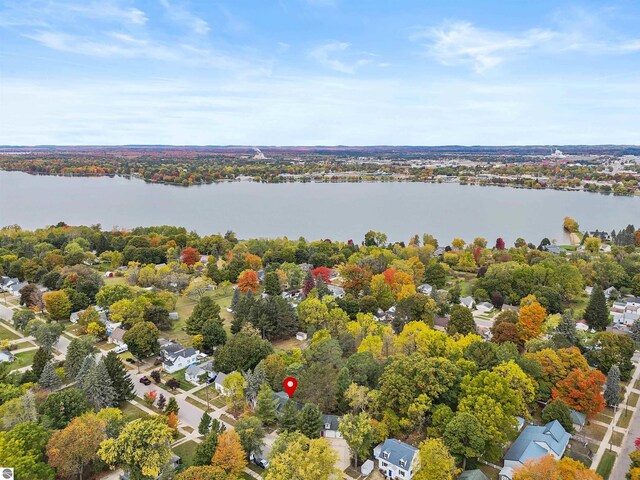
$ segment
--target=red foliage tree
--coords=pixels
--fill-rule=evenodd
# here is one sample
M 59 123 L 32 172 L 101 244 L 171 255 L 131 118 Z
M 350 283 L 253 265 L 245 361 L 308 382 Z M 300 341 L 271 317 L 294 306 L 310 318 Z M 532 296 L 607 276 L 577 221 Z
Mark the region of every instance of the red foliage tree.
M 606 377 L 599 370 L 591 370 L 575 369 L 568 374 L 566 378 L 558 382 L 551 392 L 554 399 L 559 398 L 563 401 L 570 407 L 585 414 L 588 418 L 592 418 L 605 408 L 605 400 L 602 394 L 603 387 Z
M 181 260 L 182 262 L 190 266 L 194 264 L 200 260 L 200 254 L 198 250 L 192 247 L 187 247 L 182 251 Z
M 355 295 L 357 295 L 371 282 L 371 273 L 368 269 L 364 269 L 355 265 L 347 264 L 341 270 L 341 276 L 343 279 L 343 286 L 346 291 Z
M 504 250 L 505 248 L 505 242 L 500 236 L 496 241 L 496 249 L 499 250 Z
M 399 270 L 391 268 L 387 268 L 383 273 L 385 279 L 385 283 L 392 285 L 394 282 L 395 276 Z
M 330 283 L 330 277 L 332 270 L 328 268 L 323 266 L 319 266 L 311 271 L 311 272 L 313 276 L 316 281 L 318 277 L 322 278 L 326 285 Z

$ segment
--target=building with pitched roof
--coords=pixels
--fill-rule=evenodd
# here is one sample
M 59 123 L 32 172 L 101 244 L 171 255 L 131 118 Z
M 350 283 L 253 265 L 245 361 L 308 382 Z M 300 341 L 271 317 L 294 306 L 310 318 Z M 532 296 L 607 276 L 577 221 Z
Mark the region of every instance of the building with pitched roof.
M 387 477 L 396 480 L 396 479 L 409 480 L 413 477 L 418 467 L 419 456 L 417 448 L 395 439 L 386 439 L 385 442 L 379 445 L 374 448 L 374 456 L 378 463 L 379 470 Z

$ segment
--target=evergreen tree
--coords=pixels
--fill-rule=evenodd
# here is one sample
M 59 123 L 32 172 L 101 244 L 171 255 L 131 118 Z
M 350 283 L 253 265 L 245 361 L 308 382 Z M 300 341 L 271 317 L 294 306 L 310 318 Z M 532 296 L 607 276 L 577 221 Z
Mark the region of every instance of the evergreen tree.
M 67 349 L 64 366 L 67 378 L 75 378 L 82 365 L 83 362 L 86 356 L 95 352 L 96 348 L 92 341 L 86 338 L 73 338 L 71 341 Z
M 179 411 L 180 408 L 175 398 L 176 397 L 171 397 L 168 401 L 165 410 L 165 414 L 167 415 L 172 412 L 176 414 L 177 415 Z
M 298 430 L 299 419 L 299 415 L 297 406 L 295 402 L 289 399 L 285 403 L 282 410 L 282 415 L 279 420 L 279 430 L 282 432 L 293 432 Z
M 282 290 L 279 278 L 276 272 L 266 272 L 264 279 L 264 290 L 268 295 L 273 296 L 277 296 L 281 294 Z
M 164 409 L 166 405 L 166 398 L 161 392 L 159 396 L 158 395 L 157 404 L 156 402 L 157 407 L 160 411 L 164 411 Z
M 307 437 L 311 439 L 319 437 L 322 426 L 322 415 L 318 406 L 312 403 L 306 403 L 301 410 L 298 421 L 298 429 Z
M 35 378 L 39 378 L 42 374 L 45 367 L 53 358 L 52 353 L 48 350 L 40 346 L 36 352 L 33 358 L 33 362 L 31 368 Z
M 344 395 L 344 394 L 352 382 L 351 376 L 348 367 L 344 367 L 339 370 L 337 381 L 337 392 L 336 396 L 338 412 L 342 413 L 346 413 L 349 409 L 348 403 Z
M 211 420 L 212 420 L 209 414 L 205 411 L 202 416 L 199 424 L 198 429 L 199 434 L 203 436 L 207 436 L 209 434 L 211 426 Z
M 606 301 L 602 287 L 596 285 L 593 289 L 591 297 L 584 314 L 584 318 L 589 326 L 591 328 L 597 331 L 605 330 L 606 326 L 609 325 L 609 313 Z
M 620 401 L 620 370 L 617 365 L 613 365 L 609 370 L 605 384 L 604 396 L 607 406 L 614 407 L 618 405 Z
M 249 318 L 250 312 L 255 302 L 252 291 L 248 290 L 239 300 L 234 311 L 234 318 L 231 324 L 231 332 L 234 334 L 239 332 L 242 328 L 242 327 Z
M 76 375 L 74 379 L 76 382 L 78 388 L 84 389 L 84 383 L 87 378 L 89 374 L 94 368 L 96 364 L 93 355 L 87 355 L 84 359 L 81 366 Z
M 331 293 L 327 286 L 325 281 L 324 281 L 320 275 L 319 274 L 316 280 L 316 289 L 318 293 L 318 298 L 322 299 L 325 295 L 330 295 Z
M 135 394 L 134 386 L 130 376 L 122 362 L 115 352 L 112 349 L 104 358 L 104 362 L 108 372 L 114 389 L 116 393 L 118 402 L 121 403 L 134 398 Z
M 566 348 L 577 345 L 578 340 L 575 320 L 571 318 L 571 314 L 569 310 L 566 310 L 563 314 L 557 328 L 556 329 L 553 336 L 553 341 L 558 348 Z
M 186 330 L 190 335 L 201 334 L 205 322 L 209 320 L 217 320 L 221 322 L 220 313 L 220 306 L 210 297 L 204 295 L 198 302 L 189 318 L 186 321 Z
M 264 382 L 260 387 L 257 397 L 255 412 L 256 416 L 259 417 L 264 424 L 269 425 L 275 423 L 276 417 L 276 407 L 278 402 L 274 397 L 274 393 L 268 383 Z M 260 363 L 256 369 L 260 367 Z
M 81 386 L 87 397 L 88 401 L 92 404 L 96 411 L 100 410 L 104 408 L 113 406 L 117 404 L 117 395 L 112 385 L 105 363 L 102 359 L 89 373 L 85 378 Z
M 45 366 L 39 379 L 39 383 L 42 388 L 46 388 L 51 390 L 55 390 L 57 388 L 61 385 L 61 381 L 52 363 L 48 362 Z
M 218 441 L 218 431 L 211 431 L 197 447 L 194 455 L 193 462 L 193 466 L 200 466 L 211 465 L 212 459 L 217 447 Z
M 238 288 L 234 288 L 232 299 L 230 304 L 230 308 L 232 312 L 235 312 L 237 306 L 241 296 L 240 294 L 240 290 Z
M 266 381 L 266 374 L 263 364 L 257 364 L 253 371 L 249 371 L 243 374 L 246 382 L 245 393 L 245 397 L 249 403 L 253 406 L 255 406 L 256 399 L 262 383 Z
M 640 319 L 636 319 L 630 328 L 630 335 L 634 342 L 639 343 L 640 341 Z

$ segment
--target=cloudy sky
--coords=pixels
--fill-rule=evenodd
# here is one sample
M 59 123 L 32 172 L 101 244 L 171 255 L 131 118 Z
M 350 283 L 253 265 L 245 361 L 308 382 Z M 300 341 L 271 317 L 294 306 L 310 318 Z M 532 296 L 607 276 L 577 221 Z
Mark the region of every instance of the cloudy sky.
M 0 0 L 0 144 L 27 145 L 39 144 L 360 145 L 394 144 L 421 145 L 573 144 L 640 143 L 640 4 L 634 0 L 608 2 L 441 0 Z

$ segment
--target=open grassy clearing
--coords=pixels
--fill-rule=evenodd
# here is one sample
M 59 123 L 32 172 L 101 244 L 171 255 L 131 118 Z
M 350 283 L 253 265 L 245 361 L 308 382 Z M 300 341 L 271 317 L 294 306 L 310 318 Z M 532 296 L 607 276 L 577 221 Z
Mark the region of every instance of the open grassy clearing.
M 19 336 L 12 332 L 11 331 L 0 324 L 0 340 L 14 340 L 20 338 Z
M 173 452 L 180 457 L 185 468 L 187 468 L 193 464 L 193 459 L 195 455 L 196 449 L 198 444 L 190 439 L 189 441 L 183 443 L 172 448 Z
M 16 360 L 11 363 L 11 369 L 19 369 L 31 365 L 33 361 L 34 356 L 37 350 L 32 350 L 16 354 Z
M 616 454 L 607 450 L 603 455 L 602 459 L 597 467 L 596 472 L 602 476 L 604 480 L 608 479 L 613 467 L 616 458 Z

